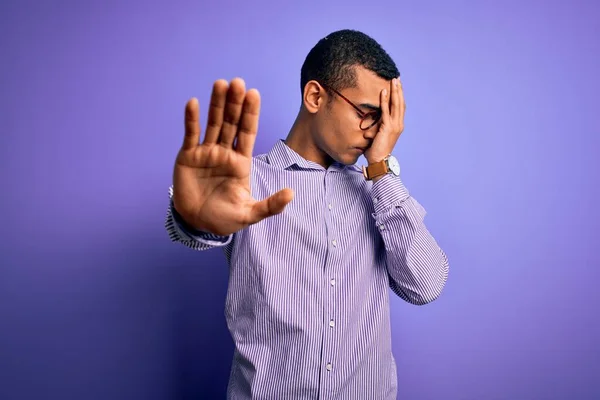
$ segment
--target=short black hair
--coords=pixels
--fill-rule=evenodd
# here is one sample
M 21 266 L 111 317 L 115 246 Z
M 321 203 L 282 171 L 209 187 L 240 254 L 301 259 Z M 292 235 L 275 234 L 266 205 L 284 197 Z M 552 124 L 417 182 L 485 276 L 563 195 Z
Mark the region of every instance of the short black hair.
M 336 31 L 319 40 L 315 46 L 308 53 L 301 69 L 301 90 L 302 94 L 307 83 L 312 80 L 316 80 L 327 89 L 339 90 L 356 86 L 356 77 L 353 67 L 360 66 L 373 72 L 383 79 L 390 80 L 399 76 L 400 74 L 394 61 L 378 42 L 366 34 L 357 30 L 345 29 Z

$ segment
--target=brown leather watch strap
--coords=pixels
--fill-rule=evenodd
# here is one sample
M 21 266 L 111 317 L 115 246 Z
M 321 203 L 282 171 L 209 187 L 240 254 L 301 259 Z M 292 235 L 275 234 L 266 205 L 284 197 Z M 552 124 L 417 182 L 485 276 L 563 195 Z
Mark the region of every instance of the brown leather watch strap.
M 382 159 L 382 161 L 375 163 L 371 164 L 367 167 L 363 167 L 363 174 L 367 180 L 371 180 L 376 177 L 387 174 L 389 172 L 386 161 Z

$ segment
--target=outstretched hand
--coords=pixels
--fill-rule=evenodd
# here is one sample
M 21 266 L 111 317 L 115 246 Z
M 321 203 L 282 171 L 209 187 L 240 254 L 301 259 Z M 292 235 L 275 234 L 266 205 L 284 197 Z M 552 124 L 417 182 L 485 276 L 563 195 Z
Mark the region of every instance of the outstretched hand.
M 197 99 L 193 98 L 187 103 L 185 111 L 185 134 L 182 146 L 177 155 L 173 176 L 173 200 L 175 209 L 189 225 L 196 229 L 223 236 L 231 234 L 271 216 L 281 213 L 293 198 L 293 191 L 287 187 L 265 199 L 258 201 L 252 198 L 250 187 L 250 171 L 260 112 L 260 96 L 258 91 L 254 89 L 246 91 L 244 80 L 236 78 L 229 84 L 224 80 L 219 80 L 214 83 L 208 115 L 208 120 L 203 142 L 200 143 L 199 105 Z

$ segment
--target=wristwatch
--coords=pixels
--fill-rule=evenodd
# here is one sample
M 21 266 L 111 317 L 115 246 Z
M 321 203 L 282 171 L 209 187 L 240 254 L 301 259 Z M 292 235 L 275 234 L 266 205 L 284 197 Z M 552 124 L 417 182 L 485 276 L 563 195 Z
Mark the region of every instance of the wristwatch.
M 363 167 L 363 174 L 366 180 L 370 180 L 383 175 L 387 174 L 391 174 L 395 176 L 400 176 L 400 166 L 398 161 L 393 155 L 389 155 L 381 161 Z

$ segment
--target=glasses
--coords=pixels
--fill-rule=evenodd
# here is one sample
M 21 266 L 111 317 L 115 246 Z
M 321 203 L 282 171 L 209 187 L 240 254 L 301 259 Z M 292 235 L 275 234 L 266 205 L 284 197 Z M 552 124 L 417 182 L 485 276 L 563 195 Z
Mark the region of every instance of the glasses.
M 361 118 L 359 126 L 361 130 L 367 130 L 377 124 L 381 116 L 381 110 L 376 110 L 365 112 L 335 89 L 331 88 L 327 88 L 332 91 L 354 108 L 357 112 Z

